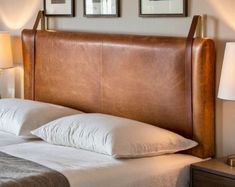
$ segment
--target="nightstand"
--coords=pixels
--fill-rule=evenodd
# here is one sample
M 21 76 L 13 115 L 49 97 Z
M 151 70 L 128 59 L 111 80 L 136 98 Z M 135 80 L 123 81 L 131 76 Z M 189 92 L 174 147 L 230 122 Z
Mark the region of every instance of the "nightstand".
M 223 159 L 212 159 L 210 160 L 197 163 L 191 165 L 191 187 L 235 187 L 235 167 L 231 167 L 229 166 L 225 163 L 226 159 L 227 158 Z

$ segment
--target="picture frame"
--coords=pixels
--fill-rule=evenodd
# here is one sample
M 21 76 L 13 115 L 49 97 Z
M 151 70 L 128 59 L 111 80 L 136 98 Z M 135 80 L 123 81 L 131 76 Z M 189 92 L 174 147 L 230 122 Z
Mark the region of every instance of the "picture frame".
M 120 17 L 120 0 L 84 0 L 84 16 L 87 17 Z
M 74 17 L 75 15 L 75 0 L 44 0 L 44 8 L 45 16 L 49 16 L 47 17 L 53 16 L 51 17 L 55 16 L 70 17 Z
M 142 17 L 187 17 L 187 12 L 188 0 L 139 0 L 139 16 Z

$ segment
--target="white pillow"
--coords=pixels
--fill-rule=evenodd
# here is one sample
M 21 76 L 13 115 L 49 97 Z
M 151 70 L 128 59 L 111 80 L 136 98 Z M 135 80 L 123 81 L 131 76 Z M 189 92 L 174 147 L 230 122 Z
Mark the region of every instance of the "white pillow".
M 20 136 L 24 136 L 33 135 L 29 132 L 45 124 L 58 118 L 63 117 L 67 115 L 72 115 L 77 114 L 82 112 L 76 110 L 57 105 L 56 105 L 28 100 L 16 99 L 0 99 L 0 130 L 14 134 Z
M 67 146 L 84 149 L 112 156 L 116 158 L 127 158 L 151 156 L 173 153 L 183 150 L 189 149 L 197 145 L 197 143 L 167 130 L 136 121 L 104 114 L 84 114 L 75 115 L 61 118 L 51 122 L 31 132 L 35 135 L 52 144 Z

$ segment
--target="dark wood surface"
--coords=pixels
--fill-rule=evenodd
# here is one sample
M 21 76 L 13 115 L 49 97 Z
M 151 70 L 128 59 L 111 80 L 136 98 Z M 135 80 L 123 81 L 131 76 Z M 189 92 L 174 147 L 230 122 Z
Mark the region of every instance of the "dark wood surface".
M 225 161 L 227 160 L 224 158 L 222 159 L 212 159 L 210 160 L 197 163 L 191 165 L 191 186 L 194 187 L 235 187 L 235 168 L 233 167 L 228 166 Z

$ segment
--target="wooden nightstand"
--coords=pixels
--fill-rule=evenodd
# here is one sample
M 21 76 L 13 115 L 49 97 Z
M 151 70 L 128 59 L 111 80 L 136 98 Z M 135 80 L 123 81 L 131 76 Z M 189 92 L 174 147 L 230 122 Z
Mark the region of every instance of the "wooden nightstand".
M 191 187 L 235 187 L 235 166 L 234 168 L 229 166 L 225 163 L 226 159 L 227 158 L 223 159 L 212 159 L 210 160 L 197 163 L 191 165 Z

